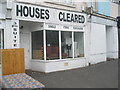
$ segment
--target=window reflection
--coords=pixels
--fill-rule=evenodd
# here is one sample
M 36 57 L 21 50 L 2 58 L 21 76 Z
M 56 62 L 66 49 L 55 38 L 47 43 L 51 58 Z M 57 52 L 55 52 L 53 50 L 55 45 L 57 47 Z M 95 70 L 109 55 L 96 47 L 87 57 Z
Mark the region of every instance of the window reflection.
M 62 42 L 61 45 L 62 43 L 62 58 L 72 58 L 73 57 L 72 48 L 72 32 L 64 32 L 64 30 L 61 34 L 61 35 L 62 40 L 61 38 Z
M 43 60 L 44 58 L 44 54 L 43 49 L 44 51 L 43 47 L 44 49 L 43 42 L 43 31 L 34 31 L 36 32 L 32 32 L 32 59 L 38 59 Z
M 47 60 L 59 59 L 59 31 L 46 31 L 46 54 Z
M 84 44 L 83 33 L 81 32 L 75 32 L 74 35 L 74 57 L 84 57 Z

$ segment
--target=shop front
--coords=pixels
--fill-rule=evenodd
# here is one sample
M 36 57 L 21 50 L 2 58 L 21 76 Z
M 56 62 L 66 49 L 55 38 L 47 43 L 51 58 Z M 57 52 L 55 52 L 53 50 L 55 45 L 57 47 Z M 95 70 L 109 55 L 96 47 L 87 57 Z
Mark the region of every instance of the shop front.
M 24 48 L 25 52 L 25 61 L 26 69 L 30 69 L 38 71 L 47 72 L 49 72 L 63 70 L 75 68 L 82 67 L 86 65 L 85 55 L 85 39 L 86 19 L 86 15 L 81 13 L 68 11 L 50 8 L 26 4 L 18 3 L 14 3 L 15 10 L 14 8 L 13 13 L 13 19 L 20 23 L 19 24 L 19 30 L 20 36 L 19 34 L 20 40 L 19 47 L 22 48 Z

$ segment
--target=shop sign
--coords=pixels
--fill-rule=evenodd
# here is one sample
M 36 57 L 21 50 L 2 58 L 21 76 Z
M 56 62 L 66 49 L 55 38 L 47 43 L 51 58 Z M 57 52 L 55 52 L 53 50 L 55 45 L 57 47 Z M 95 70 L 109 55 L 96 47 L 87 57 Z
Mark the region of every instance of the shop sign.
M 44 23 L 44 29 L 49 30 L 63 30 L 72 31 L 70 30 L 77 31 L 84 31 L 84 27 L 80 26 L 74 26 L 62 25 L 49 23 Z
M 27 4 L 15 3 L 14 6 L 16 8 L 12 8 L 14 9 L 13 12 L 14 10 L 13 14 L 13 18 L 21 20 L 37 21 L 42 22 L 57 23 L 58 23 L 61 24 L 59 23 L 72 24 L 85 25 L 86 21 L 86 15 L 81 13 L 68 11 L 56 9 L 43 7 L 39 6 L 31 5 Z
M 71 27 L 74 29 L 72 30 L 83 30 L 83 27 L 75 26 Z
M 19 21 L 17 20 L 12 20 L 12 48 L 19 48 Z

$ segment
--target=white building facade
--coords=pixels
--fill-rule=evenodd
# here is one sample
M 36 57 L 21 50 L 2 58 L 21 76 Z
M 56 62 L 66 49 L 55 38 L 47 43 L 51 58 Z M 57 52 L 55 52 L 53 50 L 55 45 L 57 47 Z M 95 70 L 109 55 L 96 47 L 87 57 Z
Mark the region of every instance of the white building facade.
M 79 11 L 64 9 L 56 8 L 29 3 L 25 3 L 17 1 L 12 1 L 10 2 L 2 2 L 1 14 L 0 19 L 1 44 L 1 48 L 5 49 L 20 48 L 24 48 L 25 64 L 25 68 L 37 71 L 45 72 L 46 73 L 58 71 L 71 69 L 83 67 L 87 66 L 90 64 L 95 64 L 101 62 L 103 62 L 107 60 L 107 58 L 112 58 L 117 59 L 118 57 L 118 35 L 117 24 L 115 20 L 110 18 L 105 17 L 101 17 L 97 15 L 93 14 L 89 14 L 83 13 Z

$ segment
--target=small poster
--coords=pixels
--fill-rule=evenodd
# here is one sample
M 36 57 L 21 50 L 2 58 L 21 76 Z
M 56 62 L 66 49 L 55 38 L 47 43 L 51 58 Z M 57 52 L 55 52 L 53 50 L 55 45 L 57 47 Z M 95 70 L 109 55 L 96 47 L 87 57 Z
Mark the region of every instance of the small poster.
M 19 48 L 19 21 L 17 20 L 12 20 L 12 48 Z

